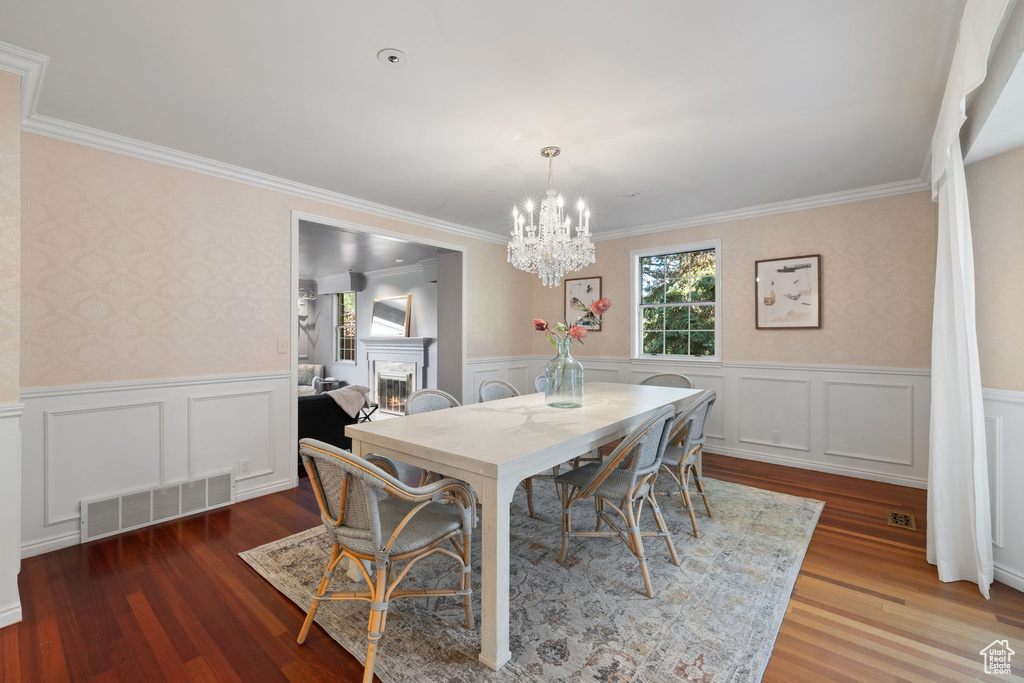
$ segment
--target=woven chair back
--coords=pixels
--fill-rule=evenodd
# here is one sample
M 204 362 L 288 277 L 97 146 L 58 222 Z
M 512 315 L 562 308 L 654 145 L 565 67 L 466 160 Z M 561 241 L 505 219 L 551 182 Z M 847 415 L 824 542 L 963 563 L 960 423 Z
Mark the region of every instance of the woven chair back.
M 704 444 L 706 436 L 706 425 L 710 411 L 717 399 L 716 390 L 709 390 L 703 392 L 695 403 L 691 404 L 679 418 L 673 431 L 672 443 L 682 448 L 683 454 L 688 454 L 696 447 Z
M 488 379 L 483 382 L 480 387 L 480 401 L 484 402 L 514 397 L 520 395 L 519 391 L 513 386 L 507 382 L 496 379 Z
M 675 417 L 675 406 L 667 405 L 662 407 L 625 437 L 611 454 L 604 459 L 602 466 L 585 488 L 588 494 L 616 469 L 628 469 L 630 473 L 630 488 L 634 487 L 639 478 L 657 470 L 660 466 Z
M 382 489 L 385 485 L 379 475 L 387 475 L 377 467 L 359 456 L 318 442 L 315 446 L 303 440 L 299 449 L 303 462 L 311 465 L 308 469 L 324 523 L 330 533 L 336 534 L 340 541 L 346 536 L 363 540 L 373 540 L 378 547 L 382 547 L 380 526 L 375 489 Z
M 647 377 L 638 384 L 643 385 L 681 388 L 693 388 L 694 384 L 690 378 L 684 375 L 676 373 L 660 373 Z
M 410 415 L 457 407 L 461 405 L 459 401 L 449 394 L 439 389 L 423 389 L 415 392 L 407 398 L 405 409 L 405 414 Z
M 547 384 L 546 375 L 544 374 L 540 374 L 535 377 L 535 388 L 537 392 L 545 392 Z

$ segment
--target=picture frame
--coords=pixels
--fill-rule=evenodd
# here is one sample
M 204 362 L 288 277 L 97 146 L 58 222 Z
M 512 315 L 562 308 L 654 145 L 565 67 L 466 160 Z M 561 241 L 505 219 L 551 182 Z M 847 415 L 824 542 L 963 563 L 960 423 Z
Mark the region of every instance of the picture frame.
M 595 277 L 568 279 L 564 279 L 564 316 L 568 325 L 578 324 L 591 332 L 601 331 L 601 323 L 600 318 L 595 322 L 591 321 L 579 322 L 584 313 L 571 307 L 572 298 L 577 298 L 587 306 L 601 298 L 602 279 L 599 275 Z
M 820 329 L 822 325 L 822 306 L 821 279 L 822 259 L 821 254 L 807 255 L 755 261 L 755 329 Z
M 411 295 L 373 299 L 371 315 L 370 337 L 409 337 L 411 310 Z

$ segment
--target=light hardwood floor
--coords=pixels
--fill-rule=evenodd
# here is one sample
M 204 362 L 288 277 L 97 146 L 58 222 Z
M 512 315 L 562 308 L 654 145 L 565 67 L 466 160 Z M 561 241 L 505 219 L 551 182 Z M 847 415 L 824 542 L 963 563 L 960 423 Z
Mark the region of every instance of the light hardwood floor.
M 20 579 L 25 622 L 0 630 L 0 681 L 122 680 L 152 682 L 166 680 L 253 681 L 358 681 L 362 667 L 316 627 L 304 647 L 294 643 L 304 612 L 271 587 L 236 556 L 237 552 L 314 526 L 320 521 L 307 480 L 298 488 L 220 510 L 25 560 Z M 861 681 L 1024 680 L 1024 594 L 996 583 L 991 601 L 985 601 L 971 583 L 941 584 L 924 556 L 925 496 L 924 491 L 718 456 L 705 457 L 705 476 L 822 500 L 827 503 L 804 562 L 764 681 Z M 1008 639 L 1018 654 L 1012 676 L 984 676 L 978 650 L 997 638 Z M 883 514 L 890 509 L 915 513 L 919 528 L 916 532 L 887 527 Z

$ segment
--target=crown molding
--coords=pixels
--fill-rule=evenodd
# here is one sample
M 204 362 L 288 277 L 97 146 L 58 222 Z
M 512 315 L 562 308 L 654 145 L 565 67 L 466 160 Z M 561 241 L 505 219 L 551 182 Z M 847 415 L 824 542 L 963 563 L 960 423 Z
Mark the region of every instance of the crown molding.
M 0 41 L 0 69 L 19 75 L 22 79 L 20 108 L 23 121 L 30 118 L 34 111 L 48 60 L 46 56 Z
M 491 232 L 442 220 L 304 184 L 245 168 L 35 113 L 36 105 L 49 57 L 0 41 L 0 68 L 22 76 L 21 104 L 22 130 L 28 132 L 183 169 L 292 195 L 470 238 L 503 245 L 507 241 L 501 236 Z
M 366 213 L 394 219 L 415 225 L 487 242 L 505 244 L 504 238 L 493 233 L 353 197 L 192 154 L 37 114 L 22 122 L 22 130 L 49 137 L 225 179 Z
M 642 225 L 601 232 L 593 235 L 594 241 L 605 241 L 647 234 L 656 233 L 791 212 L 918 192 L 929 188 L 928 184 L 919 179 L 912 179 L 903 181 L 772 203 L 669 221 Z

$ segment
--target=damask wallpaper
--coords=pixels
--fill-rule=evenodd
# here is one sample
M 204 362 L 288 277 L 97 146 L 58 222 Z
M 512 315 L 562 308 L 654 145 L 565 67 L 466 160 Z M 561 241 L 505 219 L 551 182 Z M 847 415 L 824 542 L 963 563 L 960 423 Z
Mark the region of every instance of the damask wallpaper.
M 19 402 L 20 293 L 21 289 L 20 240 L 21 225 L 20 114 L 20 76 L 0 70 L 0 404 Z
M 290 213 L 292 209 L 467 246 L 469 274 L 469 356 L 517 355 L 529 344 L 528 329 L 516 323 L 517 316 L 529 320 L 529 298 L 514 295 L 529 290 L 529 277 L 506 266 L 504 247 L 138 159 L 23 132 L 22 303 L 27 314 L 22 325 L 21 384 L 25 387 L 268 371 L 287 371 L 291 355 L 275 353 L 277 337 L 289 338 L 295 305 L 290 300 Z
M 1024 363 L 1021 359 L 1021 341 L 1024 337 L 1024 194 L 1024 146 L 969 165 L 966 170 L 975 262 L 977 332 L 983 387 L 1024 392 Z
M 629 252 L 635 249 L 721 238 L 722 315 L 723 321 L 722 343 L 724 360 L 915 368 L 930 368 L 930 348 L 936 241 L 937 211 L 927 192 L 904 195 L 597 243 L 597 262 L 576 276 L 602 276 L 602 295 L 613 300 L 613 307 L 604 317 L 603 331 L 589 335 L 577 356 L 629 358 L 630 291 Z M 754 266 L 755 260 L 822 253 L 822 329 L 756 330 L 754 324 Z M 563 316 L 562 288 L 547 289 L 538 282 L 534 284 L 534 314 L 554 320 Z M 537 333 L 533 345 L 534 353 L 550 353 L 550 345 Z

